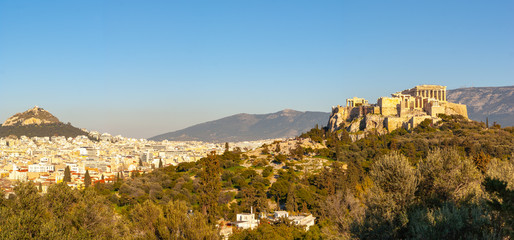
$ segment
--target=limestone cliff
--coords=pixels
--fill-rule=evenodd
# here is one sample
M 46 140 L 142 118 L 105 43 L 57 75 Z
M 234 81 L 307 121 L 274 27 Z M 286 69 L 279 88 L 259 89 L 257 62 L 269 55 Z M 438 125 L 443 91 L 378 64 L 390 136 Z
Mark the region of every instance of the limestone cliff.
M 42 108 L 35 106 L 35 107 L 26 111 L 22 113 L 18 113 L 12 116 L 5 121 L 1 126 L 18 126 L 35 125 L 46 124 L 59 123 L 58 119 L 50 113 Z

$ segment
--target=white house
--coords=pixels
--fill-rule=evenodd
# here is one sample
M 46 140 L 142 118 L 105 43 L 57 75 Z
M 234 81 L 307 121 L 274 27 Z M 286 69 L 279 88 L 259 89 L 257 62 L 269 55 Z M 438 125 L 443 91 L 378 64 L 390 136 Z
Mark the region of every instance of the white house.
M 251 213 L 242 213 L 236 215 L 236 222 L 234 222 L 231 224 L 239 228 L 246 229 L 253 229 L 257 227 L 259 223 L 259 220 L 255 219 L 255 214 Z
M 311 226 L 315 225 L 315 221 L 316 217 L 315 217 L 311 214 L 306 215 L 290 216 L 287 218 L 290 220 L 296 225 L 305 227 L 305 228 L 307 231 L 310 227 Z

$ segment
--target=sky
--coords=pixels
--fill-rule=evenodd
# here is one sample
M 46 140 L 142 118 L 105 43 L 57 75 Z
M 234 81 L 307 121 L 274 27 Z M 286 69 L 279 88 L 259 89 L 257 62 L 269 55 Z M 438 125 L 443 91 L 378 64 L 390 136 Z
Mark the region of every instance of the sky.
M 47 110 L 64 122 L 71 122 L 74 126 L 129 137 L 146 138 L 239 113 L 265 114 L 287 109 L 330 112 L 332 106 L 345 104 L 345 99 L 358 96 L 375 103 L 377 98 L 422 84 L 446 85 L 450 89 L 465 87 L 506 86 L 514 84 L 514 1 L 342 1 L 307 1 L 297 0 L 271 1 L 224 1 L 139 1 L 124 0 L 50 1 L 0 0 L 0 123 L 17 112 L 22 112 L 37 105 Z

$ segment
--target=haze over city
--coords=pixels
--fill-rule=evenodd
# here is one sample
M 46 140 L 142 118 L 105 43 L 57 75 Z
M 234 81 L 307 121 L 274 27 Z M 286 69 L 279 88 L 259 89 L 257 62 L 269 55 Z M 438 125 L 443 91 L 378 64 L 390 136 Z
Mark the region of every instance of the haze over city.
M 287 109 L 329 112 L 332 105 L 343 104 L 346 98 L 357 96 L 374 101 L 380 96 L 421 84 L 445 85 L 449 88 L 512 85 L 514 73 L 514 32 L 512 28 L 514 3 L 509 1 L 494 2 L 482 1 L 451 2 L 443 1 L 418 2 L 404 1 L 383 2 L 315 1 L 190 1 L 186 2 L 170 1 L 98 1 L 76 2 L 0 1 L 0 123 L 12 115 L 38 105 L 55 114 L 60 120 L 84 128 L 132 137 L 148 137 L 238 113 L 269 113 Z

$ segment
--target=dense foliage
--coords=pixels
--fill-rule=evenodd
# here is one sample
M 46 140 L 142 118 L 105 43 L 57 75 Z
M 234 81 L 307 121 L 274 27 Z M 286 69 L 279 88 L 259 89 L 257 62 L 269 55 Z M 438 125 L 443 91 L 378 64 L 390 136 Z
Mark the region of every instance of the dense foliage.
M 275 224 L 263 223 L 255 230 L 236 230 L 231 239 L 450 239 L 503 239 L 513 237 L 514 151 L 514 128 L 487 127 L 483 124 L 469 121 L 457 117 L 443 116 L 443 121 L 437 124 L 424 123 L 412 131 L 399 130 L 382 136 L 370 135 L 355 142 L 350 141 L 350 134 L 343 131 L 332 133 L 324 129 L 315 128 L 301 136 L 326 146 L 322 148 L 312 148 L 295 145 L 288 153 L 277 142 L 264 147 L 250 156 L 238 149 L 218 155 L 212 154 L 200 161 L 159 168 L 152 172 L 125 178 L 119 177 L 116 182 L 95 184 L 83 190 L 71 189 L 63 184 L 52 185 L 46 194 L 40 194 L 32 183 L 19 183 L 11 197 L 0 201 L 0 239 L 62 238 L 67 239 L 219 239 L 216 227 L 219 219 L 235 220 L 235 214 L 248 211 L 268 212 L 284 208 L 292 213 L 307 212 L 317 217 L 317 224 L 307 231 L 286 221 Z M 307 171 L 304 164 L 324 160 L 324 166 Z
M 53 123 L 49 124 L 31 125 L 20 126 L 22 125 L 12 126 L 0 126 L 0 137 L 7 137 L 13 135 L 18 137 L 22 136 L 33 137 L 49 137 L 56 136 L 75 137 L 81 135 L 88 136 L 88 133 L 80 129 L 75 127 L 70 124 L 58 123 Z

